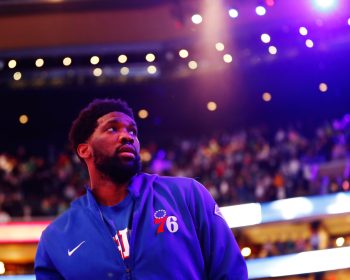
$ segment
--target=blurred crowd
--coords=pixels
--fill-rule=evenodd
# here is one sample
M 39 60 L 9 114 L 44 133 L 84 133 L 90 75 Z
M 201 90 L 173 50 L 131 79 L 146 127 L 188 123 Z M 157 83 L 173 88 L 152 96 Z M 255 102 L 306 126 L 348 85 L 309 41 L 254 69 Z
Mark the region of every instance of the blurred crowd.
M 263 242 L 253 242 L 243 239 L 241 235 L 236 233 L 237 240 L 241 248 L 247 248 L 242 250 L 243 253 L 247 259 L 262 258 L 283 255 L 303 252 L 307 251 L 320 250 L 341 247 L 350 245 L 350 235 L 340 236 L 332 236 L 320 220 L 310 221 L 309 228 L 300 233 L 296 234 L 291 232 L 290 234 L 286 233 L 281 234 L 275 241 L 269 238 Z
M 144 172 L 167 175 L 193 177 L 205 185 L 220 206 L 253 202 L 264 202 L 292 197 L 315 195 L 349 190 L 350 156 L 350 115 L 345 115 L 342 119 L 326 122 L 305 132 L 302 127 L 296 126 L 270 131 L 265 127 L 257 127 L 239 131 L 214 135 L 174 140 L 163 147 L 156 143 L 145 144 L 141 151 Z M 54 151 L 45 156 L 32 155 L 23 147 L 19 147 L 15 153 L 0 152 L 0 223 L 18 217 L 26 219 L 45 216 L 55 216 L 69 207 L 70 202 L 84 192 L 84 185 L 88 184 L 87 173 L 84 166 L 76 155 L 68 148 L 58 152 Z

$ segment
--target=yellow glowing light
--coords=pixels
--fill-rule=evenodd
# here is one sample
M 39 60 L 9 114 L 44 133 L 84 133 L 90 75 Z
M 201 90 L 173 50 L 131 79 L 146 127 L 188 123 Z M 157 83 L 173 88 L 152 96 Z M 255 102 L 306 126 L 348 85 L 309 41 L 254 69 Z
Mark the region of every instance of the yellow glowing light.
M 5 274 L 6 270 L 5 268 L 5 264 L 4 263 L 0 261 L 0 274 Z
M 268 50 L 271 55 L 273 55 L 277 54 L 277 48 L 274 46 L 269 46 Z
M 145 58 L 146 58 L 146 61 L 151 62 L 153 62 L 155 59 L 155 55 L 152 53 L 148 53 Z
M 15 72 L 13 76 L 13 79 L 17 81 L 21 79 L 22 77 L 22 76 L 21 72 Z
M 251 255 L 251 249 L 249 247 L 246 247 L 242 248 L 241 252 L 244 257 L 247 257 Z
M 340 237 L 336 239 L 336 246 L 339 247 L 343 246 L 345 242 L 345 239 L 342 237 Z
M 189 52 L 185 49 L 181 49 L 179 52 L 179 56 L 182 58 L 187 58 L 189 56 Z
M 229 54 L 225 54 L 223 57 L 224 62 L 227 63 L 231 63 L 233 60 L 232 56 Z
M 36 67 L 42 67 L 44 64 L 44 60 L 41 58 L 37 58 L 39 59 L 36 59 L 35 63 Z
M 121 75 L 128 75 L 129 71 L 129 68 L 127 67 L 122 67 L 120 70 Z
M 197 69 L 198 67 L 198 65 L 196 61 L 189 61 L 188 63 L 188 67 L 193 70 Z
M 69 57 L 65 57 L 63 60 L 63 65 L 65 66 L 67 66 L 71 65 L 72 61 L 73 60 Z
M 207 103 L 207 109 L 210 111 L 215 111 L 217 108 L 217 104 L 215 102 L 211 101 Z
M 24 114 L 19 117 L 19 122 L 22 124 L 27 124 L 29 120 L 28 116 Z
M 217 42 L 215 46 L 217 51 L 223 51 L 225 47 L 223 43 L 219 42 L 218 43 Z
M 203 20 L 202 16 L 199 14 L 194 14 L 191 19 L 193 20 L 191 21 L 195 24 L 200 24 Z
M 150 74 L 155 74 L 157 72 L 157 68 L 153 65 L 151 65 L 147 67 L 147 72 Z
M 262 99 L 266 102 L 267 102 L 271 101 L 272 97 L 272 95 L 270 93 L 266 92 L 264 94 L 263 92 Z
M 145 162 L 149 162 L 152 158 L 151 153 L 149 151 L 145 150 L 141 150 L 140 155 L 142 161 Z
M 118 56 L 118 62 L 122 64 L 127 62 L 127 56 L 123 54 L 122 54 Z
M 98 64 L 100 60 L 98 56 L 92 56 L 90 59 L 90 63 L 94 65 Z
M 16 67 L 17 63 L 16 60 L 13 59 L 8 62 L 8 67 L 12 69 Z
M 100 68 L 95 68 L 93 71 L 93 75 L 97 77 L 101 76 L 102 74 L 102 69 Z
M 139 110 L 138 114 L 139 118 L 144 119 L 146 119 L 147 118 L 149 114 L 147 110 L 143 109 Z
M 328 87 L 326 83 L 320 83 L 319 86 L 319 90 L 322 92 L 326 92 L 328 89 Z

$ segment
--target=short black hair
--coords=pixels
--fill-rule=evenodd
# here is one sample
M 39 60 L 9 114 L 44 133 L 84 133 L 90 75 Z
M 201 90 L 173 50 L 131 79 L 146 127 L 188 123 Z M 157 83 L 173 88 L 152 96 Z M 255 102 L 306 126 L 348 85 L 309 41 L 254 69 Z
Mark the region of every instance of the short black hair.
M 77 118 L 73 122 L 69 134 L 69 140 L 72 147 L 75 152 L 77 152 L 77 148 L 79 144 L 86 142 L 93 133 L 97 126 L 97 119 L 111 112 L 117 111 L 125 114 L 134 119 L 133 111 L 126 102 L 120 99 L 95 99 L 90 103 L 85 108 L 81 110 Z

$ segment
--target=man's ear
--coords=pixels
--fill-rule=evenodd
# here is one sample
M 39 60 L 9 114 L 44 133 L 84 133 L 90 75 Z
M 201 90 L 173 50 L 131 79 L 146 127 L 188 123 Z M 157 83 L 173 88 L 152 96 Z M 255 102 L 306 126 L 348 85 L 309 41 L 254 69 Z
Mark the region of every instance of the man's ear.
M 85 159 L 89 158 L 91 156 L 91 152 L 90 145 L 87 143 L 82 143 L 78 145 L 77 150 L 78 155 L 82 158 Z

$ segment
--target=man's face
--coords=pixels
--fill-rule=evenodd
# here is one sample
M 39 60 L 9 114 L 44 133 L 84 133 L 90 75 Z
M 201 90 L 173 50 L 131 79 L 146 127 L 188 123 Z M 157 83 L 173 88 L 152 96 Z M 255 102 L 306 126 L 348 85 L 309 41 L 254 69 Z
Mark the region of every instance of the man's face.
M 140 144 L 137 135 L 137 127 L 135 121 L 126 114 L 119 112 L 111 112 L 97 119 L 97 127 L 87 142 L 92 146 L 92 155 L 96 169 L 113 180 L 118 183 L 124 183 L 141 170 L 140 151 Z

